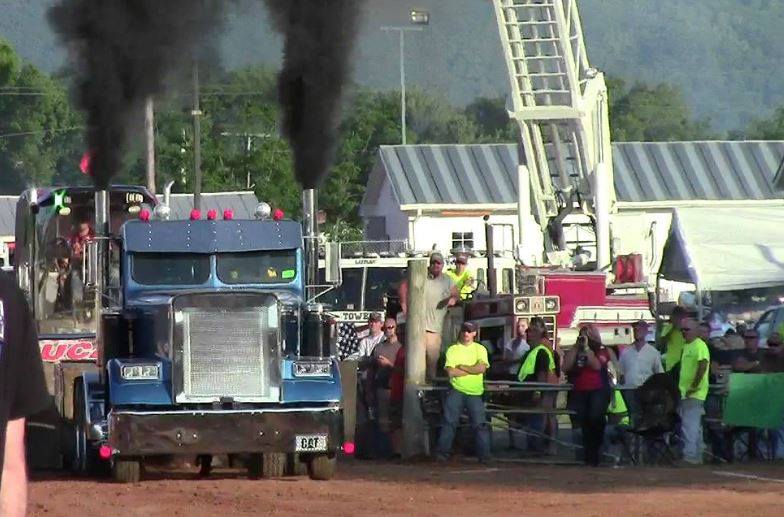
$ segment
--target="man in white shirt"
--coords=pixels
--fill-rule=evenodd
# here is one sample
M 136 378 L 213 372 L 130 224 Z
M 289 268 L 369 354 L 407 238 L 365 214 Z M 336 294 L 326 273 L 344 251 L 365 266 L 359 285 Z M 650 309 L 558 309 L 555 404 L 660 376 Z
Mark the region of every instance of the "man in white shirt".
M 383 319 L 380 313 L 373 313 L 369 316 L 368 325 L 368 335 L 361 339 L 357 352 L 348 357 L 352 359 L 362 362 L 367 360 L 372 355 L 373 351 L 378 343 L 383 340 L 384 334 L 382 330 Z
M 527 324 L 526 320 L 519 318 L 516 324 L 516 336 L 504 345 L 502 361 L 509 373 L 516 380 L 522 361 L 523 356 L 530 350 L 530 346 L 527 342 L 526 338 Z
M 649 329 L 647 322 L 640 320 L 633 324 L 634 340 L 631 346 L 627 347 L 621 355 L 620 360 L 621 369 L 623 373 L 621 385 L 626 389 L 635 389 L 639 387 L 652 375 L 663 372 L 662 360 L 659 352 L 651 345 L 647 341 Z

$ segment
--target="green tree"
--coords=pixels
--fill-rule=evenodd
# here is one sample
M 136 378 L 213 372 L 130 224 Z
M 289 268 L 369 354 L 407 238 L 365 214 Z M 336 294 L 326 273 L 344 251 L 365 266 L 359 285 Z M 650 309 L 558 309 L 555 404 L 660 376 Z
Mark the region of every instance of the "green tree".
M 81 128 L 80 118 L 71 110 L 65 90 L 54 80 L 31 65 L 20 60 L 10 45 L 0 39 L 0 192 L 16 194 L 30 184 L 45 184 L 51 182 L 59 172 L 67 168 L 66 163 L 73 155 L 76 144 L 74 138 Z
M 506 105 L 506 97 L 489 98 L 485 97 L 479 97 L 469 104 L 465 109 L 466 116 L 478 127 L 478 137 L 480 141 L 489 143 L 506 142 L 515 142 L 519 140 L 519 130 L 517 126 L 509 117 Z
M 733 135 L 739 139 L 760 140 L 779 140 L 784 139 L 784 105 L 777 108 L 769 118 L 763 119 L 756 119 L 751 122 L 745 131 L 741 131 L 737 132 Z
M 709 128 L 709 120 L 694 120 L 680 90 L 672 85 L 662 83 L 655 86 L 651 86 L 639 83 L 627 90 L 623 81 L 616 79 L 608 80 L 610 101 L 610 119 L 611 137 L 613 141 L 672 141 L 709 139 L 714 137 Z

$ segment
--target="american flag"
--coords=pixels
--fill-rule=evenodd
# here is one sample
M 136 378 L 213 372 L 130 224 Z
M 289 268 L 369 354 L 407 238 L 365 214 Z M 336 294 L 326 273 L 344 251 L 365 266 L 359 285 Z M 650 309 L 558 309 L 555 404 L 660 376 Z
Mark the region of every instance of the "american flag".
M 353 323 L 347 322 L 340 322 L 338 325 L 338 333 L 337 350 L 339 360 L 344 360 L 349 356 L 357 352 L 359 348 L 360 338 L 357 332 L 357 328 Z

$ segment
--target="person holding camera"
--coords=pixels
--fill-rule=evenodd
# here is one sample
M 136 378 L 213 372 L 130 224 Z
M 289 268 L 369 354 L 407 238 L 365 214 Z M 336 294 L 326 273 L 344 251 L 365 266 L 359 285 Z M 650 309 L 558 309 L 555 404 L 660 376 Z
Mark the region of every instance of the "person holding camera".
M 576 413 L 573 422 L 573 428 L 579 426 L 582 434 L 583 460 L 587 465 L 598 466 L 601 458 L 600 451 L 604 435 L 607 411 L 611 393 L 608 370 L 610 363 L 617 364 L 613 352 L 602 345 L 601 336 L 597 327 L 591 324 L 581 329 L 576 343 L 564 356 L 564 370 L 568 375 L 574 387 L 570 395 L 570 406 Z

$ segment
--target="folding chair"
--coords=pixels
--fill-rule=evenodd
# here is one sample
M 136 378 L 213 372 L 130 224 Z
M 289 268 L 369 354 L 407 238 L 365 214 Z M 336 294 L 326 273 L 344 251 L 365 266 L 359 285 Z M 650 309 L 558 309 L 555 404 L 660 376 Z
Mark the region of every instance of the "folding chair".
M 676 459 L 668 439 L 671 434 L 676 431 L 680 421 L 677 411 L 679 399 L 679 392 L 672 379 L 668 374 L 656 374 L 648 379 L 637 391 L 637 397 L 640 409 L 640 415 L 626 431 L 642 439 L 646 449 L 647 463 L 658 464 L 665 463 L 673 466 Z M 636 464 L 639 460 L 629 449 L 628 440 L 623 440 L 624 454 Z

